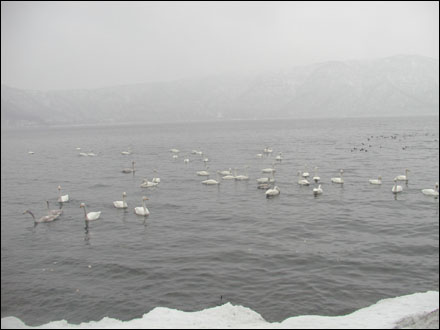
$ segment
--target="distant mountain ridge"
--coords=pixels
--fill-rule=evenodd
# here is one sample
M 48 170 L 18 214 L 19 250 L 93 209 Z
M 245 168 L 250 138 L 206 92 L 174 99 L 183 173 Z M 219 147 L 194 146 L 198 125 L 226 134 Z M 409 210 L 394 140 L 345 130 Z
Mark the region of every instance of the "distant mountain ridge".
M 109 123 L 183 121 L 235 119 L 294 118 L 424 115 L 439 115 L 439 60 L 415 55 L 400 55 L 375 60 L 333 61 L 297 67 L 287 70 L 257 74 L 222 75 L 166 82 L 149 83 L 83 90 L 46 91 L 23 90 L 1 85 L 1 112 L 2 126 L 51 125 L 66 124 L 104 124 Z

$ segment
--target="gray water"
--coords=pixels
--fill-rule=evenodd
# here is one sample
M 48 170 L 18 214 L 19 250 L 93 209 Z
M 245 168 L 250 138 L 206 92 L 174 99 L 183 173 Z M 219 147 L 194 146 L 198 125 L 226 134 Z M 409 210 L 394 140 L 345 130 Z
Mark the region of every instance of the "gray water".
M 1 158 L 1 317 L 16 316 L 31 326 L 62 319 L 76 323 L 109 317 L 125 320 L 136 318 L 158 306 L 195 311 L 229 302 L 251 308 L 270 321 L 279 321 L 294 315 L 342 315 L 370 305 L 384 298 L 439 289 L 439 200 L 422 195 L 421 188 L 432 188 L 439 179 L 439 117 L 408 118 L 244 121 L 210 123 L 125 125 L 110 127 L 42 128 L 2 130 Z M 205 168 L 201 156 L 190 154 L 194 148 L 205 152 L 211 172 L 236 167 L 241 174 L 245 165 L 249 166 L 250 182 L 223 181 L 219 187 L 200 184 L 205 178 L 195 174 Z M 256 179 L 263 176 L 261 169 L 271 166 L 278 152 L 283 152 L 284 159 L 276 168 L 276 180 L 282 194 L 269 200 L 263 191 L 256 188 Z M 57 185 L 62 185 L 62 193 L 70 195 L 70 202 L 63 204 L 64 214 L 54 222 L 34 225 L 31 217 L 22 211 L 29 209 L 39 217 L 46 213 L 46 199 L 55 209 L 58 195 Z M 312 186 L 302 187 L 297 184 L 297 171 L 307 169 L 313 177 L 315 165 L 322 180 L 323 196 L 313 197 Z M 394 176 L 404 174 L 405 168 L 410 169 L 408 185 L 402 182 L 404 192 L 395 197 L 391 192 Z M 101 218 L 86 227 L 81 202 L 87 203 L 88 211 L 102 211 Z M 141 205 L 143 195 L 148 196 L 147 206 L 151 213 L 146 219 L 134 214 L 133 208 Z M 155 188 L 139 188 L 143 178 L 152 179 L 155 168 L 162 182 Z M 123 191 L 127 192 L 128 210 L 113 208 L 112 201 L 121 200 Z M 344 185 L 331 184 L 330 178 L 337 176 L 340 168 L 344 169 Z M 121 173 L 122 168 L 131 166 L 132 159 L 137 162 L 135 175 Z M 267 146 L 273 147 L 273 154 L 261 158 L 255 157 Z M 76 148 L 96 153 L 97 157 L 80 157 Z M 370 186 L 367 179 L 383 177 L 382 186 Z M 170 148 L 180 149 L 180 157 L 174 161 Z M 133 155 L 120 154 L 129 147 L 133 149 Z M 191 161 L 186 165 L 183 160 L 188 154 Z

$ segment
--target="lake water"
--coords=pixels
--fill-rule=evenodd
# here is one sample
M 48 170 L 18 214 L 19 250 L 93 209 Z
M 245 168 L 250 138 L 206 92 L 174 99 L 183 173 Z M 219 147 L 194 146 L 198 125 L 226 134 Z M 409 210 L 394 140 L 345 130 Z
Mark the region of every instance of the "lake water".
M 239 121 L 228 122 L 127 125 L 101 127 L 37 128 L 2 130 L 1 171 L 1 317 L 16 316 L 31 326 L 62 319 L 75 323 L 100 319 L 106 316 L 123 320 L 137 318 L 157 306 L 194 311 L 230 302 L 251 308 L 271 322 L 297 315 L 342 315 L 375 303 L 380 299 L 431 290 L 439 291 L 439 200 L 422 195 L 421 188 L 432 188 L 439 179 L 439 117 L 414 118 Z M 211 172 L 235 167 L 240 175 L 248 165 L 249 182 L 223 181 L 220 186 L 204 186 L 196 172 L 205 168 L 201 156 L 190 153 L 194 149 L 203 151 Z M 62 185 L 62 193 L 70 195 L 70 202 L 64 204 L 62 217 L 53 222 L 34 225 L 30 215 L 21 213 L 28 208 L 38 217 L 46 214 L 46 199 L 57 208 L 58 185 Z M 263 190 L 257 189 L 256 179 L 265 176 L 260 170 L 271 166 L 280 151 L 284 160 L 276 168 L 276 180 L 282 194 L 267 200 Z M 315 198 L 312 193 L 313 185 L 302 187 L 298 185 L 297 171 L 308 171 L 313 177 L 315 165 L 322 182 L 323 194 Z M 408 185 L 401 181 L 404 191 L 395 197 L 391 191 L 394 176 L 405 173 L 406 168 L 410 169 Z M 86 227 L 81 202 L 87 203 L 87 211 L 102 211 L 101 218 Z M 134 214 L 133 208 L 142 204 L 142 196 L 148 196 L 147 206 L 151 214 L 145 219 Z M 158 175 L 162 181 L 156 188 L 140 188 L 143 179 Z M 129 209 L 114 209 L 112 202 L 121 199 L 125 190 Z M 333 184 L 329 178 L 339 176 L 339 169 L 344 169 L 344 186 Z M 136 161 L 136 174 L 124 174 L 120 170 L 131 166 L 132 159 Z M 367 180 L 379 176 L 384 180 L 381 186 L 370 185 Z M 274 150 L 270 156 L 256 157 L 268 145 Z M 93 151 L 97 157 L 81 157 L 76 147 L 85 152 Z M 172 159 L 171 147 L 180 149 L 179 158 Z M 133 155 L 122 155 L 130 146 Z M 182 160 L 187 156 L 191 159 L 187 165 Z

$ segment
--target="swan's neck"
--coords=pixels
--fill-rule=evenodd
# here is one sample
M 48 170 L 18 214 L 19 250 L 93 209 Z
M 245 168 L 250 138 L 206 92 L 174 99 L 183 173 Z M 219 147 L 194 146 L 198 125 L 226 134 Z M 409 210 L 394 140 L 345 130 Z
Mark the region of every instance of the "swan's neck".
M 27 213 L 29 213 L 32 217 L 34 220 L 35 222 L 35 217 L 33 213 L 32 212 L 28 210 Z
M 47 200 L 46 204 L 47 202 L 47 209 L 50 210 L 49 203 Z
M 144 213 L 146 213 L 146 203 L 144 199 L 143 201 L 143 205 Z
M 88 220 L 86 209 L 85 205 L 83 208 L 84 210 L 85 218 Z

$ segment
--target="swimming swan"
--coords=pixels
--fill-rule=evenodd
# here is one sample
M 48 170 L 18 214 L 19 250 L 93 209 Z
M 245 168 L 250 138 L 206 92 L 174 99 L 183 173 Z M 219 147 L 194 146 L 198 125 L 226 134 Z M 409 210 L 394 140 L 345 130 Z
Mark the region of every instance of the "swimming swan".
M 371 184 L 380 185 L 382 184 L 381 178 L 382 179 L 380 175 L 378 178 L 379 179 L 369 179 L 369 183 Z
M 317 173 L 318 167 L 315 167 L 314 170 L 314 175 L 313 179 L 315 183 L 318 183 L 320 181 L 320 177 L 316 175 L 318 174 Z
M 432 196 L 436 198 L 438 198 L 439 194 L 438 189 L 439 185 L 437 182 L 435 185 L 435 189 L 423 189 L 422 192 L 423 194 L 428 196 Z
M 51 215 L 47 215 L 42 217 L 38 219 L 36 219 L 34 215 L 30 210 L 27 210 L 22 213 L 24 214 L 29 213 L 32 217 L 33 218 L 35 223 L 49 222 L 53 221 L 59 217 L 59 213 L 58 215 L 53 214 Z
M 399 175 L 395 177 L 395 180 L 400 181 L 408 181 L 408 172 L 411 172 L 407 169 L 405 169 L 405 175 Z
M 296 172 L 298 173 L 298 184 L 301 185 L 306 186 L 310 185 L 309 181 L 308 180 L 304 178 L 302 180 L 302 175 L 301 171 Z
M 143 216 L 148 216 L 150 213 L 148 209 L 145 204 L 145 201 L 149 199 L 148 198 L 144 196 L 143 197 L 142 207 L 135 207 L 134 210 L 135 214 Z
M 61 195 L 61 186 L 58 186 L 59 195 L 58 200 L 58 202 L 64 203 L 62 202 L 68 202 L 69 200 L 69 196 L 68 194 L 64 195 Z
M 395 183 L 393 187 L 392 188 L 392 192 L 396 194 L 397 193 L 399 193 L 403 191 L 403 190 L 402 186 L 398 185 L 397 184 L 397 180 L 395 177 L 394 181 Z
M 267 198 L 279 195 L 280 194 L 280 190 L 278 186 L 276 186 L 272 189 L 268 189 L 265 193 Z
M 249 180 L 249 175 L 248 177 L 247 168 L 250 166 L 246 166 L 244 167 L 245 169 L 245 175 L 236 175 L 235 178 L 236 181 L 244 181 Z
M 124 173 L 134 173 L 135 171 L 135 161 L 132 161 L 132 168 L 125 168 L 121 171 Z
M 331 178 L 331 182 L 339 184 L 343 184 L 344 182 L 344 181 L 342 177 L 344 172 L 342 168 L 340 171 L 340 177 L 337 177 Z
M 114 201 L 113 204 L 116 208 L 124 208 L 124 209 L 128 207 L 127 203 L 125 202 L 126 192 L 123 192 L 122 197 L 123 200 L 121 201 Z
M 84 203 L 81 203 L 80 206 L 80 208 L 84 208 L 85 219 L 88 221 L 91 221 L 96 220 L 100 217 L 101 211 L 95 212 L 91 212 L 87 213 L 86 211 L 86 207 Z
M 320 184 L 317 188 L 313 188 L 313 192 L 314 196 L 315 196 L 319 195 L 323 193 L 323 191 L 321 187 L 321 186 Z

